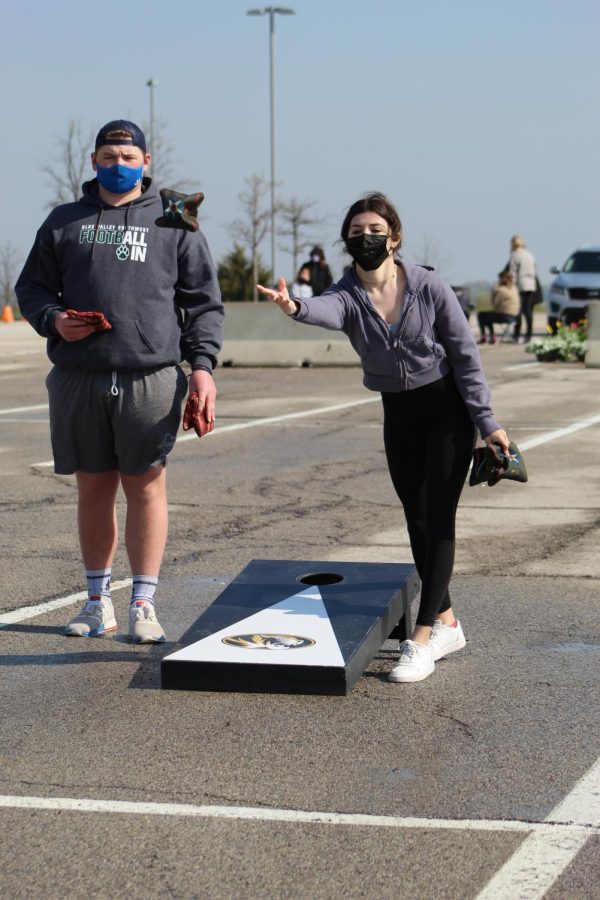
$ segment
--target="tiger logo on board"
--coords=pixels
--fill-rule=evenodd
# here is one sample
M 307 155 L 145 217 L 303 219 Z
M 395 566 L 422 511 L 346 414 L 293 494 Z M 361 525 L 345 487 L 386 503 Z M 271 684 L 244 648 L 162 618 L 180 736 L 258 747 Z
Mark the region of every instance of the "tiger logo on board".
M 304 649 L 309 647 L 315 645 L 316 641 L 310 638 L 295 635 L 256 633 L 255 634 L 235 635 L 228 636 L 222 639 L 222 642 L 227 645 L 243 649 L 254 650 L 283 650 Z

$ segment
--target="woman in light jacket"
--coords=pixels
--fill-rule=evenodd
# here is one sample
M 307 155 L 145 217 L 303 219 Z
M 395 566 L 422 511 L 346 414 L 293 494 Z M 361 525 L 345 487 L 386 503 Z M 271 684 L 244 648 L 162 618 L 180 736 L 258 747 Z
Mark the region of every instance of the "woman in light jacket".
M 489 391 L 474 338 L 453 290 L 428 269 L 396 258 L 402 239 L 402 226 L 396 209 L 384 195 L 374 192 L 355 202 L 349 209 L 341 228 L 341 237 L 355 264 L 320 297 L 302 299 L 290 297 L 283 278 L 274 291 L 259 285 L 258 289 L 295 320 L 345 332 L 362 360 L 364 386 L 382 394 L 384 415 L 384 444 L 392 482 L 404 509 L 414 560 L 422 582 L 419 610 L 411 639 L 401 642 L 399 662 L 388 676 L 392 682 L 412 682 L 424 679 L 434 671 L 435 661 L 465 646 L 465 638 L 461 625 L 454 617 L 448 590 L 454 562 L 456 509 L 471 459 L 476 427 L 486 443 L 497 442 L 507 453 L 509 438 L 494 418 Z
M 536 271 L 536 263 L 532 253 L 528 250 L 522 237 L 516 235 L 511 238 L 511 252 L 507 267 L 513 277 L 513 281 L 519 292 L 521 304 L 514 332 L 514 340 L 518 341 L 520 336 L 522 320 L 524 317 L 526 326 L 525 342 L 530 341 L 532 336 L 533 322 L 533 309 L 537 290 Z

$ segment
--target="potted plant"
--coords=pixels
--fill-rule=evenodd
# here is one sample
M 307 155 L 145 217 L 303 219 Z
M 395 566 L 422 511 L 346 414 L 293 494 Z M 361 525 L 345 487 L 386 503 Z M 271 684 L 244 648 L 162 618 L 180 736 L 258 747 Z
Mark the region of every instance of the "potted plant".
M 530 341 L 525 347 L 526 352 L 535 354 L 538 361 L 545 362 L 556 361 L 575 362 L 584 360 L 587 347 L 587 321 L 583 319 L 565 326 L 562 322 L 557 323 L 556 333 Z

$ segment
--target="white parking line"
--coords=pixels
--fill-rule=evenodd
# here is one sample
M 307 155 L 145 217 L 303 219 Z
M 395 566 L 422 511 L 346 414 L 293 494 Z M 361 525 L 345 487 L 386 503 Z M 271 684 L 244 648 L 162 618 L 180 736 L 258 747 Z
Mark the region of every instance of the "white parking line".
M 329 406 L 313 408 L 296 412 L 262 418 L 241 423 L 237 423 L 220 427 L 206 435 L 202 439 L 218 437 L 224 434 L 275 423 L 338 411 L 379 401 L 381 396 L 377 396 Z M 176 444 L 197 439 L 196 432 L 192 431 L 177 438 Z M 29 464 L 31 468 L 49 467 L 53 465 L 53 460 Z
M 36 405 L 21 407 L 6 409 L 0 409 L 0 415 L 8 415 L 25 412 L 29 412 L 45 410 L 49 409 L 49 404 L 39 404 Z
M 293 413 L 289 413 L 276 416 L 272 416 L 241 423 L 237 423 L 219 428 L 204 437 L 214 437 L 224 433 L 228 433 L 264 425 L 269 425 L 274 423 L 343 410 L 367 404 L 378 401 L 381 402 L 378 394 L 376 397 L 371 397 L 335 405 L 314 408 Z M 178 438 L 177 443 L 179 443 L 197 438 L 196 434 L 193 431 Z
M 0 614 L 0 628 L 36 617 L 44 614 L 50 611 L 68 606 L 88 598 L 88 591 L 83 591 L 40 604 L 34 606 L 24 607 Z M 129 578 L 111 584 L 111 591 L 115 591 L 131 586 L 132 580 Z
M 33 355 L 43 355 L 47 359 L 45 345 L 41 349 L 34 349 L 15 351 L 9 351 L 11 352 L 6 354 L 11 357 L 15 357 Z M 50 363 L 47 364 L 50 365 Z
M 541 831 L 532 833 L 478 895 L 477 900 L 505 900 L 512 897 L 521 900 L 541 900 L 586 842 L 590 834 L 573 831 Z M 596 830 L 600 828 L 600 758 L 591 769 L 577 783 L 565 799 L 554 808 L 545 821 L 552 824 L 567 823 L 572 826 L 592 827 Z
M 337 411 L 378 401 L 379 395 L 374 398 L 369 398 L 325 407 L 315 408 L 298 412 L 263 418 L 221 427 L 205 436 L 205 439 L 209 437 L 215 437 L 232 432 L 310 416 Z M 553 430 L 547 433 L 520 444 L 520 449 L 527 450 L 600 423 L 600 414 L 562 428 Z M 51 467 L 53 463 L 52 459 L 30 464 L 31 468 Z M 179 437 L 176 443 L 197 439 L 196 433 L 192 432 Z
M 20 370 L 29 369 L 29 365 L 26 363 L 13 363 L 9 364 L 0 364 L 0 373 L 17 371 Z
M 304 824 L 423 829 L 432 830 L 476 830 L 490 832 L 531 832 L 547 837 L 561 834 L 564 838 L 574 837 L 584 840 L 599 833 L 596 828 L 584 825 L 552 824 L 544 822 L 525 822 L 518 820 L 455 819 L 436 819 L 365 814 L 342 813 L 259 807 L 204 805 L 134 801 L 101 800 L 85 798 L 60 798 L 10 795 L 0 795 L 0 807 L 8 808 L 162 816 L 198 818 L 212 818 Z
M 23 607 L 0 614 L 0 628 L 45 614 L 50 611 L 68 606 L 87 598 L 89 592 L 83 591 L 37 605 Z M 194 577 L 194 583 L 228 585 L 229 579 L 224 576 L 208 576 L 204 577 Z M 111 592 L 119 590 L 130 586 L 132 582 L 131 577 L 111 584 Z
M 540 367 L 544 364 L 537 361 L 530 362 L 522 363 L 504 367 L 503 366 L 502 371 L 517 371 L 528 370 Z
M 546 443 L 574 433 L 600 423 L 600 414 L 579 421 L 565 427 L 554 430 L 535 438 L 530 439 L 520 444 L 520 449 L 524 450 L 528 450 Z

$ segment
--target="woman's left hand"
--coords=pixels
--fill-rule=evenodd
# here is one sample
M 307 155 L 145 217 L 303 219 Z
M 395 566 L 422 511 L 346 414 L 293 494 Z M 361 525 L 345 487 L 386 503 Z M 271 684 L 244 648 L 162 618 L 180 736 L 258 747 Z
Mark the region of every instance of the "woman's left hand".
M 506 432 L 502 429 L 498 429 L 484 438 L 486 444 L 490 446 L 495 443 L 500 445 L 505 454 L 509 454 L 509 439 Z

